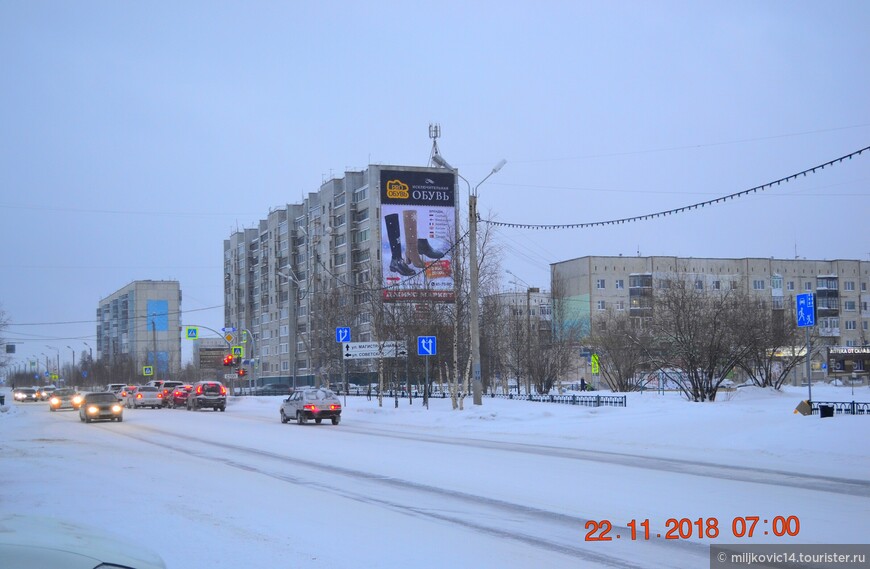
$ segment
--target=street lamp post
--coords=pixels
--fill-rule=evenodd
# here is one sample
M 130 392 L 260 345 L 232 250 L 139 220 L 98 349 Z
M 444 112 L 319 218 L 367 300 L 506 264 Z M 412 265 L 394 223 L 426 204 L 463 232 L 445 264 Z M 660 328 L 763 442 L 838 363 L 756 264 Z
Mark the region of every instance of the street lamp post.
M 492 170 L 489 174 L 485 177 L 472 189 L 469 182 L 439 154 L 434 154 L 431 160 L 440 166 L 453 171 L 456 176 L 464 181 L 468 188 L 469 230 L 469 256 L 470 298 L 470 331 L 472 346 L 473 388 L 473 404 L 482 406 L 482 390 L 480 360 L 479 313 L 479 293 L 478 289 L 479 269 L 477 262 L 477 189 L 491 176 L 496 173 L 507 163 L 503 158 Z
M 293 382 L 292 387 L 295 391 L 297 379 L 296 375 L 298 364 L 298 342 L 297 338 L 298 328 L 297 323 L 293 321 L 293 335 L 294 345 L 292 366 Z M 294 300 L 294 305 L 298 308 L 301 286 L 301 284 L 290 267 L 288 267 L 289 274 L 276 269 L 277 275 L 286 279 L 294 284 L 296 288 L 296 294 Z M 310 306 L 307 312 L 308 320 L 307 333 L 310 333 Z M 289 329 L 289 318 L 288 321 L 288 343 L 290 338 Z M 296 316 L 296 309 L 293 313 L 295 320 Z M 302 340 L 305 341 L 305 335 Z M 289 354 L 289 345 L 288 347 L 288 356 Z M 311 356 L 309 348 L 309 357 Z
M 93 351 L 91 347 L 87 342 L 83 342 L 83 343 L 89 350 L 89 355 L 92 362 L 93 360 Z
M 75 351 L 71 346 L 67 345 L 67 348 L 71 350 L 72 354 L 72 369 L 71 373 L 72 375 L 71 379 L 73 385 L 76 385 L 76 378 L 75 355 Z
M 530 297 L 533 288 L 525 281 L 513 273 L 509 269 L 505 272 L 522 281 L 526 286 L 526 321 L 527 319 L 526 344 L 527 366 L 531 366 L 531 341 L 532 343 L 531 324 Z M 517 382 L 518 394 L 519 396 L 519 379 Z M 514 284 L 520 284 L 515 281 L 510 281 Z M 529 388 L 526 392 L 530 392 Z
M 57 366 L 56 367 L 56 372 L 59 377 L 60 375 L 60 366 L 59 353 L 60 349 L 52 346 L 46 345 L 47 348 L 55 350 L 57 352 L 56 357 Z

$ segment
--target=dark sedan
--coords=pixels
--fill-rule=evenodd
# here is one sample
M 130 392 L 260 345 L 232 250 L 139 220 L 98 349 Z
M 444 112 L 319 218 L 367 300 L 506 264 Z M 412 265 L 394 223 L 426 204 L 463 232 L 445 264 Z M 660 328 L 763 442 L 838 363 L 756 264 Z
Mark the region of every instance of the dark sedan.
M 114 393 L 110 392 L 86 393 L 79 408 L 80 420 L 87 423 L 97 420 L 123 421 L 123 406 Z

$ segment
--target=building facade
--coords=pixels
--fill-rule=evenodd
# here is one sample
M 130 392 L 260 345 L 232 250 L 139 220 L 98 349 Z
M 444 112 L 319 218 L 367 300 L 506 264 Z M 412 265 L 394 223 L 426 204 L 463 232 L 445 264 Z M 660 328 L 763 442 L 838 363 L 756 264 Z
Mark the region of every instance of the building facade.
M 144 366 L 152 366 L 154 375 L 153 379 L 169 378 L 181 370 L 181 345 L 180 320 L 182 295 L 178 281 L 163 281 L 143 280 L 134 281 L 100 301 L 96 311 L 97 321 L 97 357 L 113 365 L 127 359 L 140 374 Z
M 811 292 L 816 295 L 817 316 L 816 329 L 830 355 L 812 362 L 814 374 L 866 373 L 870 366 L 870 350 L 858 349 L 867 346 L 870 339 L 870 292 L 870 262 L 854 260 L 821 260 L 757 258 L 727 259 L 708 258 L 596 256 L 587 256 L 551 264 L 552 286 L 558 287 L 572 317 L 588 335 L 594 320 L 594 315 L 610 309 L 627 312 L 631 318 L 652 318 L 656 293 L 668 281 L 676 278 L 692 280 L 697 290 L 710 291 L 737 289 L 755 292 L 773 311 L 794 307 L 796 294 Z M 858 356 L 852 359 L 838 357 L 836 347 L 851 348 L 843 351 Z
M 455 175 L 436 168 L 371 165 L 366 170 L 345 172 L 344 176 L 327 181 L 297 204 L 288 204 L 273 210 L 254 227 L 237 230 L 224 241 L 225 324 L 242 332 L 250 380 L 258 385 L 274 383 L 298 385 L 335 377 L 344 371 L 335 326 L 351 327 L 353 342 L 377 341 L 371 313 L 372 295 L 395 294 L 394 300 L 409 300 L 415 295 L 431 292 L 451 301 L 453 285 L 449 279 L 449 255 L 441 237 L 455 232 L 455 205 L 452 201 L 455 188 Z M 353 362 L 355 371 L 374 371 L 375 361 Z M 426 200 L 442 200 L 436 205 Z

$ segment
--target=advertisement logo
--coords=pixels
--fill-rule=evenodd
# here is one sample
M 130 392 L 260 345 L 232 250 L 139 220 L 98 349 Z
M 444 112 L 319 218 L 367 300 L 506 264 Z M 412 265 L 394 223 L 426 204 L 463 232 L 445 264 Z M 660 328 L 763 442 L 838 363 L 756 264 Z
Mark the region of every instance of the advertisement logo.
M 399 180 L 389 180 L 386 184 L 386 189 L 387 197 L 394 199 L 409 199 L 409 186 L 401 181 Z

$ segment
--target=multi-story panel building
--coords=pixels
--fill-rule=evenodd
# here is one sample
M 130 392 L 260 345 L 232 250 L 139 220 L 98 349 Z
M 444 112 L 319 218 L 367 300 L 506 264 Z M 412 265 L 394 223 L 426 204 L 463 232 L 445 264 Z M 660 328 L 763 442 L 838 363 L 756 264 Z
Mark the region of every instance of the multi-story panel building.
M 796 293 L 815 292 L 817 305 L 817 332 L 827 346 L 855 347 L 868 345 L 868 324 L 870 317 L 868 306 L 868 288 L 870 281 L 870 262 L 854 260 L 826 260 L 744 258 L 740 259 L 686 258 L 661 256 L 649 257 L 609 257 L 587 256 L 555 263 L 551 267 L 552 284 L 562 291 L 568 310 L 587 334 L 591 330 L 595 314 L 611 309 L 625 311 L 634 319 L 653 318 L 655 293 L 674 278 L 687 279 L 699 290 L 711 291 L 738 289 L 754 292 L 774 311 L 794 306 Z M 835 359 L 830 370 L 826 361 L 819 360 L 813 365 L 821 373 L 853 370 L 835 369 L 843 359 Z M 853 365 L 859 373 L 866 370 L 860 358 Z
M 371 165 L 364 171 L 346 171 L 344 177 L 327 181 L 298 204 L 289 204 L 271 211 L 256 227 L 236 231 L 224 243 L 225 324 L 245 333 L 246 351 L 256 384 L 277 383 L 303 384 L 333 377 L 340 372 L 341 352 L 335 340 L 334 326 L 352 326 L 353 341 L 376 341 L 371 314 L 371 295 L 381 293 L 385 269 L 381 265 L 382 249 L 403 245 L 382 239 L 381 190 L 387 182 L 381 175 L 386 171 L 390 180 L 397 173 L 440 180 L 445 174 L 441 169 Z M 411 241 L 406 231 L 417 218 L 409 213 L 402 228 L 395 224 L 386 231 L 405 231 L 405 245 Z M 392 265 L 390 270 L 403 270 L 402 277 L 410 270 L 403 260 Z M 375 362 L 356 362 L 356 368 L 372 367 Z M 425 240 L 427 234 L 417 232 L 414 226 L 413 235 Z M 426 210 L 428 218 L 444 219 Z M 452 196 L 454 185 L 451 173 L 450 191 Z
M 100 301 L 97 311 L 97 346 L 98 358 L 114 365 L 127 357 L 135 370 L 141 370 L 143 366 L 153 366 L 155 379 L 169 378 L 181 369 L 181 343 L 180 326 L 181 292 L 178 281 L 160 281 L 144 280 L 133 282 Z

